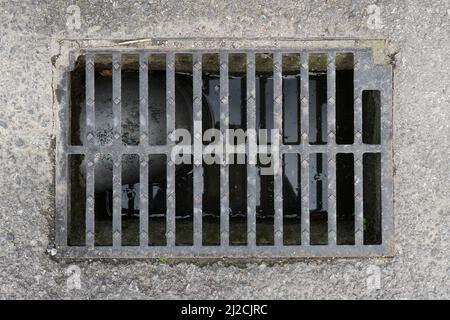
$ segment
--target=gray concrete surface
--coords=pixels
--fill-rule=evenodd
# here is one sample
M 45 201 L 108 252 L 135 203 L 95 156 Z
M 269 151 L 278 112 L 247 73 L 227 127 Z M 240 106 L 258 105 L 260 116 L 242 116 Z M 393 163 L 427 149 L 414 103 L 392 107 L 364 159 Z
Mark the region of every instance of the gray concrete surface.
M 450 186 L 450 138 L 450 3 L 446 0 L 429 2 L 419 1 L 239 1 L 122 1 L 75 1 L 81 9 L 81 29 L 69 31 L 66 25 L 66 9 L 73 1 L 0 1 L 0 182 L 0 298 L 163 298 L 230 298 L 380 298 L 389 299 L 450 297 Z M 58 52 L 57 39 L 132 39 L 144 37 L 199 37 L 293 37 L 297 38 L 330 37 L 388 38 L 391 54 L 395 57 L 394 120 L 394 162 L 395 168 L 394 205 L 396 253 L 394 258 L 279 261 L 222 261 L 205 264 L 186 262 L 171 263 L 167 261 L 56 261 L 47 254 L 47 246 L 52 243 L 54 226 L 53 195 L 53 138 L 55 131 L 55 112 L 53 108 L 52 71 L 51 57 Z M 378 29 L 369 28 L 371 16 L 365 9 L 375 3 L 380 9 L 381 24 Z M 67 272 L 70 264 L 80 268 L 80 290 Z M 373 270 L 380 270 L 380 286 L 373 284 Z

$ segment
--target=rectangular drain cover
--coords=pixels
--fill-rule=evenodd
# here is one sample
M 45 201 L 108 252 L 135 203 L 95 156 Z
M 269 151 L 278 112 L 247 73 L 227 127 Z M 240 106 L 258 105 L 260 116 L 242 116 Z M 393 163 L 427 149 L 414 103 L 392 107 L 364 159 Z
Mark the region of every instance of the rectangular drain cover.
M 390 64 L 374 64 L 371 48 L 332 48 L 224 50 L 84 49 L 61 74 L 59 90 L 59 130 L 57 139 L 56 184 L 56 235 L 58 254 L 62 257 L 306 257 L 344 257 L 389 255 L 392 247 L 392 179 L 391 156 L 392 108 L 392 72 Z

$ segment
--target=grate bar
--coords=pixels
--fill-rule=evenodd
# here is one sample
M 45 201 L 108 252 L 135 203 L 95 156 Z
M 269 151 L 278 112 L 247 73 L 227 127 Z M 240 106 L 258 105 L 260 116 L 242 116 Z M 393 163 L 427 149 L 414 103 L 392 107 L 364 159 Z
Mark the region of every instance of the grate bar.
M 112 96 L 113 126 L 113 147 L 114 151 L 112 155 L 113 157 L 113 218 L 112 216 L 113 224 L 113 247 L 121 247 L 121 217 L 122 203 L 121 199 L 122 189 L 121 177 L 122 171 L 122 167 L 120 151 L 122 133 L 121 126 L 121 53 L 114 53 L 112 57 L 112 68 L 113 70 L 112 75 L 113 87 Z
M 283 113 L 282 104 L 282 56 L 280 52 L 275 52 L 273 56 L 274 58 L 273 90 L 274 94 L 274 105 L 273 109 L 274 125 L 274 129 L 277 130 L 276 135 L 272 142 L 272 149 L 277 149 L 277 152 L 272 152 L 272 163 L 274 170 L 274 209 L 275 213 L 274 222 L 274 242 L 275 246 L 283 246 L 283 196 L 282 198 L 283 190 L 282 186 L 283 180 L 283 173 L 281 168 L 282 156 L 279 152 L 282 132 L 282 117 Z
M 361 146 L 353 145 L 337 145 L 333 146 L 321 145 L 286 145 L 280 144 L 280 153 L 326 153 L 331 150 L 336 153 L 354 153 L 358 152 L 369 153 L 378 153 L 382 152 L 382 147 L 379 145 L 362 144 Z M 120 149 L 116 149 L 119 154 L 137 154 L 143 156 L 149 154 L 171 154 L 171 148 L 165 145 L 155 146 L 143 146 L 121 145 Z M 69 146 L 67 150 L 67 154 L 87 154 L 89 152 L 89 147 L 85 146 Z M 96 149 L 98 153 L 105 154 L 113 153 L 115 149 L 111 146 L 98 146 Z
M 301 154 L 301 245 L 309 245 L 310 241 L 309 192 L 309 153 L 303 152 Z M 301 64 L 301 136 L 302 146 L 309 146 L 309 68 L 308 63 L 309 55 L 307 51 L 303 51 L 300 58 Z
M 228 165 L 226 165 L 226 155 L 222 155 L 222 164 L 220 167 L 220 201 L 221 205 L 220 210 L 220 230 L 221 246 L 229 246 L 229 172 Z M 229 90 L 228 67 L 228 53 L 223 51 L 220 54 L 220 129 L 223 137 L 224 136 L 229 124 Z
M 95 156 L 92 154 L 88 154 L 85 159 L 86 159 L 86 214 L 85 218 L 86 230 L 86 247 L 94 247 L 95 222 L 94 211 L 95 191 L 94 187 L 95 183 L 94 167 L 95 163 Z
M 255 57 L 254 53 L 247 53 L 247 113 L 248 152 L 247 177 L 247 245 L 253 248 L 256 244 L 256 173 L 257 175 L 256 166 L 256 152 L 257 148 L 256 139 L 256 100 L 255 77 Z
M 355 154 L 354 173 L 355 171 L 355 195 L 354 200 L 355 198 L 355 244 L 363 244 L 363 198 L 362 200 L 363 194 L 363 181 L 362 183 L 363 176 L 362 153 L 358 153 L 360 154 Z
M 175 144 L 175 132 L 174 134 L 175 126 L 175 56 L 173 52 L 167 53 L 166 78 L 166 110 L 167 132 L 167 145 L 169 148 L 173 148 Z M 167 210 L 166 217 L 167 221 L 166 232 L 166 238 L 167 246 L 175 246 L 175 164 L 170 154 L 169 153 L 167 161 L 167 187 L 166 204 Z
M 337 240 L 336 211 L 336 154 L 329 152 L 328 155 L 328 167 L 327 165 L 328 171 L 328 245 L 335 245 Z
M 355 196 L 354 195 L 355 203 L 355 244 L 359 245 L 363 244 L 363 234 L 364 230 L 363 221 L 363 165 L 362 152 L 355 152 L 354 158 L 355 160 L 354 166 Z M 354 124 L 355 131 L 354 142 L 357 146 L 362 146 L 362 94 L 361 81 L 359 71 L 363 62 L 360 54 L 355 54 L 354 57 Z
M 139 197 L 140 195 L 139 212 L 140 216 L 139 225 L 139 238 L 140 246 L 144 247 L 148 246 L 149 236 L 149 214 L 148 210 L 149 204 L 149 184 L 148 180 L 149 174 L 149 169 L 148 162 L 149 164 L 149 159 L 148 155 L 139 158 L 140 162 L 140 190 Z
M 128 145 L 114 146 L 100 146 L 96 147 L 96 152 L 103 154 L 107 154 L 111 153 L 116 152 L 120 154 L 136 154 L 140 155 L 153 154 L 171 154 L 171 148 L 165 145 L 153 146 L 146 146 L 142 144 L 138 146 Z M 68 154 L 86 154 L 90 152 L 90 148 L 87 146 L 68 146 Z
M 69 160 L 69 155 L 67 154 L 68 144 L 68 134 L 70 125 L 68 120 L 69 106 L 70 78 L 68 73 L 63 73 L 62 86 L 63 93 L 61 101 L 62 106 L 61 107 L 60 114 L 58 119 L 60 128 L 57 142 L 56 163 L 60 164 L 56 168 L 55 184 L 63 187 L 55 189 L 56 221 L 57 230 L 55 239 L 58 246 L 67 246 L 68 242 L 68 205 L 70 202 L 71 191 L 70 185 L 69 168 L 68 164 Z
M 382 149 L 381 156 L 381 183 L 383 187 L 381 191 L 382 231 L 381 239 L 383 244 L 393 247 L 393 234 L 392 230 L 393 220 L 392 210 L 390 209 L 393 205 L 391 176 L 393 175 L 392 170 L 391 156 L 392 152 L 391 147 L 392 127 L 391 123 L 393 114 L 391 89 L 392 87 L 392 75 L 391 70 L 380 67 L 380 77 L 383 81 L 380 89 L 381 101 L 380 111 L 381 115 L 381 145 Z
M 87 135 L 86 139 L 89 150 L 95 148 L 95 65 L 94 56 L 89 53 L 86 57 L 86 133 Z M 94 170 L 95 158 L 95 154 L 92 152 L 86 154 L 85 161 L 86 159 L 86 213 L 85 217 L 86 227 L 86 235 L 85 239 L 87 247 L 94 247 L 95 227 L 94 211 L 95 187 L 95 174 Z
M 336 143 L 336 127 L 335 123 L 336 105 L 336 75 L 335 52 L 328 52 L 327 57 L 327 104 L 328 146 L 334 146 Z M 331 150 L 328 154 L 328 174 L 327 172 L 328 180 L 328 245 L 335 245 L 337 233 L 336 224 L 336 154 Z
M 139 95 L 140 97 L 139 101 L 140 133 L 140 144 L 139 148 L 146 150 L 149 144 L 148 135 L 149 130 L 148 123 L 148 54 L 144 52 L 139 54 Z M 141 153 L 139 158 L 140 162 L 140 197 L 139 212 L 140 216 L 139 223 L 139 230 L 140 246 L 145 248 L 148 244 L 149 234 L 148 235 L 149 223 L 148 213 L 149 201 L 149 174 L 148 163 L 149 159 L 148 154 L 143 155 Z
M 127 54 L 139 54 L 144 49 L 140 48 L 113 48 L 110 47 L 106 48 L 86 48 L 80 49 L 80 53 L 85 54 L 92 53 L 90 54 L 105 55 L 110 54 L 113 52 L 124 52 Z M 306 47 L 301 50 L 314 53 L 327 53 L 329 50 L 345 52 L 361 52 L 366 53 L 372 49 L 364 47 L 350 47 L 330 46 L 325 49 L 314 47 L 308 48 Z M 262 53 L 264 54 L 275 51 L 274 47 L 266 46 L 262 46 L 257 48 L 226 48 L 227 52 L 233 53 Z M 200 49 L 196 48 L 191 49 L 187 48 L 170 48 L 169 51 L 177 54 L 191 54 L 197 52 L 217 54 L 217 49 L 213 47 L 210 48 L 204 48 Z M 279 47 L 275 50 L 280 50 L 284 53 L 299 53 L 299 47 Z M 166 53 L 169 49 L 162 47 L 156 48 L 146 49 L 145 50 L 155 54 Z M 321 38 L 316 40 L 324 41 Z
M 94 146 L 95 130 L 95 77 L 95 63 L 93 55 L 86 55 L 86 72 L 85 70 L 86 77 L 86 128 L 87 140 L 88 147 Z
M 201 53 L 195 53 L 193 59 L 193 119 L 194 123 L 193 130 L 194 138 L 193 142 L 194 156 L 193 183 L 193 191 L 194 199 L 193 203 L 194 207 L 194 238 L 193 236 L 194 246 L 198 247 L 202 245 L 202 207 L 203 185 L 202 148 L 202 57 Z
M 311 153 L 309 154 L 318 153 L 325 153 L 329 152 L 340 153 L 346 153 L 369 152 L 374 153 L 381 152 L 382 149 L 380 145 L 374 145 L 362 144 L 361 146 L 353 145 L 329 145 L 331 146 L 323 145 L 280 145 L 280 152 L 285 153 Z
M 183 258 L 188 257 L 210 257 L 215 258 L 224 256 L 241 258 L 243 257 L 274 258 L 324 257 L 326 258 L 339 256 L 350 257 L 378 257 L 385 254 L 387 247 L 384 245 L 341 245 L 335 246 L 328 245 L 324 246 L 284 246 L 280 248 L 273 246 L 257 246 L 250 248 L 247 246 L 236 246 L 220 247 L 202 246 L 200 249 L 193 246 L 179 246 L 175 247 L 159 246 L 152 246 L 150 250 L 143 250 L 139 247 L 124 247 L 115 250 L 109 247 L 97 247 L 96 250 L 90 250 L 84 247 L 70 247 L 62 248 L 59 253 L 62 257 L 107 258 L 158 258 L 162 256 L 177 257 Z
M 113 230 L 113 247 L 121 247 L 121 228 L 122 230 L 121 222 L 122 200 L 121 196 L 122 194 L 122 185 L 121 181 L 122 165 L 122 159 L 120 155 L 115 154 L 113 157 L 113 214 L 112 218 Z

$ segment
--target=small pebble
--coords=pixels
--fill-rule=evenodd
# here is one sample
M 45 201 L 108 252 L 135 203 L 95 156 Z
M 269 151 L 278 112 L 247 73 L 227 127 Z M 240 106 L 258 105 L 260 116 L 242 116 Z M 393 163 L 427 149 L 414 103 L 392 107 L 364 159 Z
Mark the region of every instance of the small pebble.
M 47 249 L 48 254 L 53 257 L 54 256 L 58 253 L 57 252 L 56 248 L 50 248 L 52 249 Z
M 15 239 L 15 238 L 14 234 L 9 232 L 10 233 L 7 233 L 6 239 L 9 241 L 14 241 Z
M 24 146 L 25 142 L 24 144 L 24 141 L 20 138 L 16 140 L 15 144 L 17 147 L 21 147 Z

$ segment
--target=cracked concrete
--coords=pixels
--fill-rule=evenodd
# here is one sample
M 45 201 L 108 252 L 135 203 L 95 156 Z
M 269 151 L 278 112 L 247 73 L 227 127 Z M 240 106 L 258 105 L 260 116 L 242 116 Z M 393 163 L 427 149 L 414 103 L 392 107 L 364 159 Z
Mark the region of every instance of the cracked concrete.
M 228 298 L 378 298 L 389 299 L 450 297 L 450 187 L 449 139 L 450 135 L 450 68 L 448 62 L 450 47 L 450 4 L 445 0 L 426 3 L 419 1 L 303 1 L 180 1 L 12 1 L 0 0 L 0 164 L 0 298 L 88 299 L 141 298 Z M 347 38 L 386 38 L 395 61 L 393 160 L 395 168 L 394 183 L 394 208 L 396 252 L 394 258 L 364 259 L 306 259 L 295 261 L 218 261 L 211 263 L 171 262 L 164 259 L 157 261 L 106 261 L 102 260 L 58 261 L 51 258 L 47 252 L 48 245 L 52 243 L 54 230 L 53 183 L 54 120 L 52 80 L 52 57 L 58 53 L 58 39 L 73 39 L 83 46 L 83 39 L 104 39 L 121 42 L 149 38 L 175 38 L 215 37 L 238 46 L 257 38 L 274 39 L 281 37 L 296 39 Z M 74 2 L 80 7 L 80 29 L 68 30 L 66 8 Z M 381 286 L 376 290 L 367 285 L 368 271 L 374 264 L 381 269 Z M 71 285 L 67 269 L 71 264 L 80 267 L 81 290 Z M 372 24 L 373 12 L 366 9 L 373 3 L 380 9 L 380 24 Z

